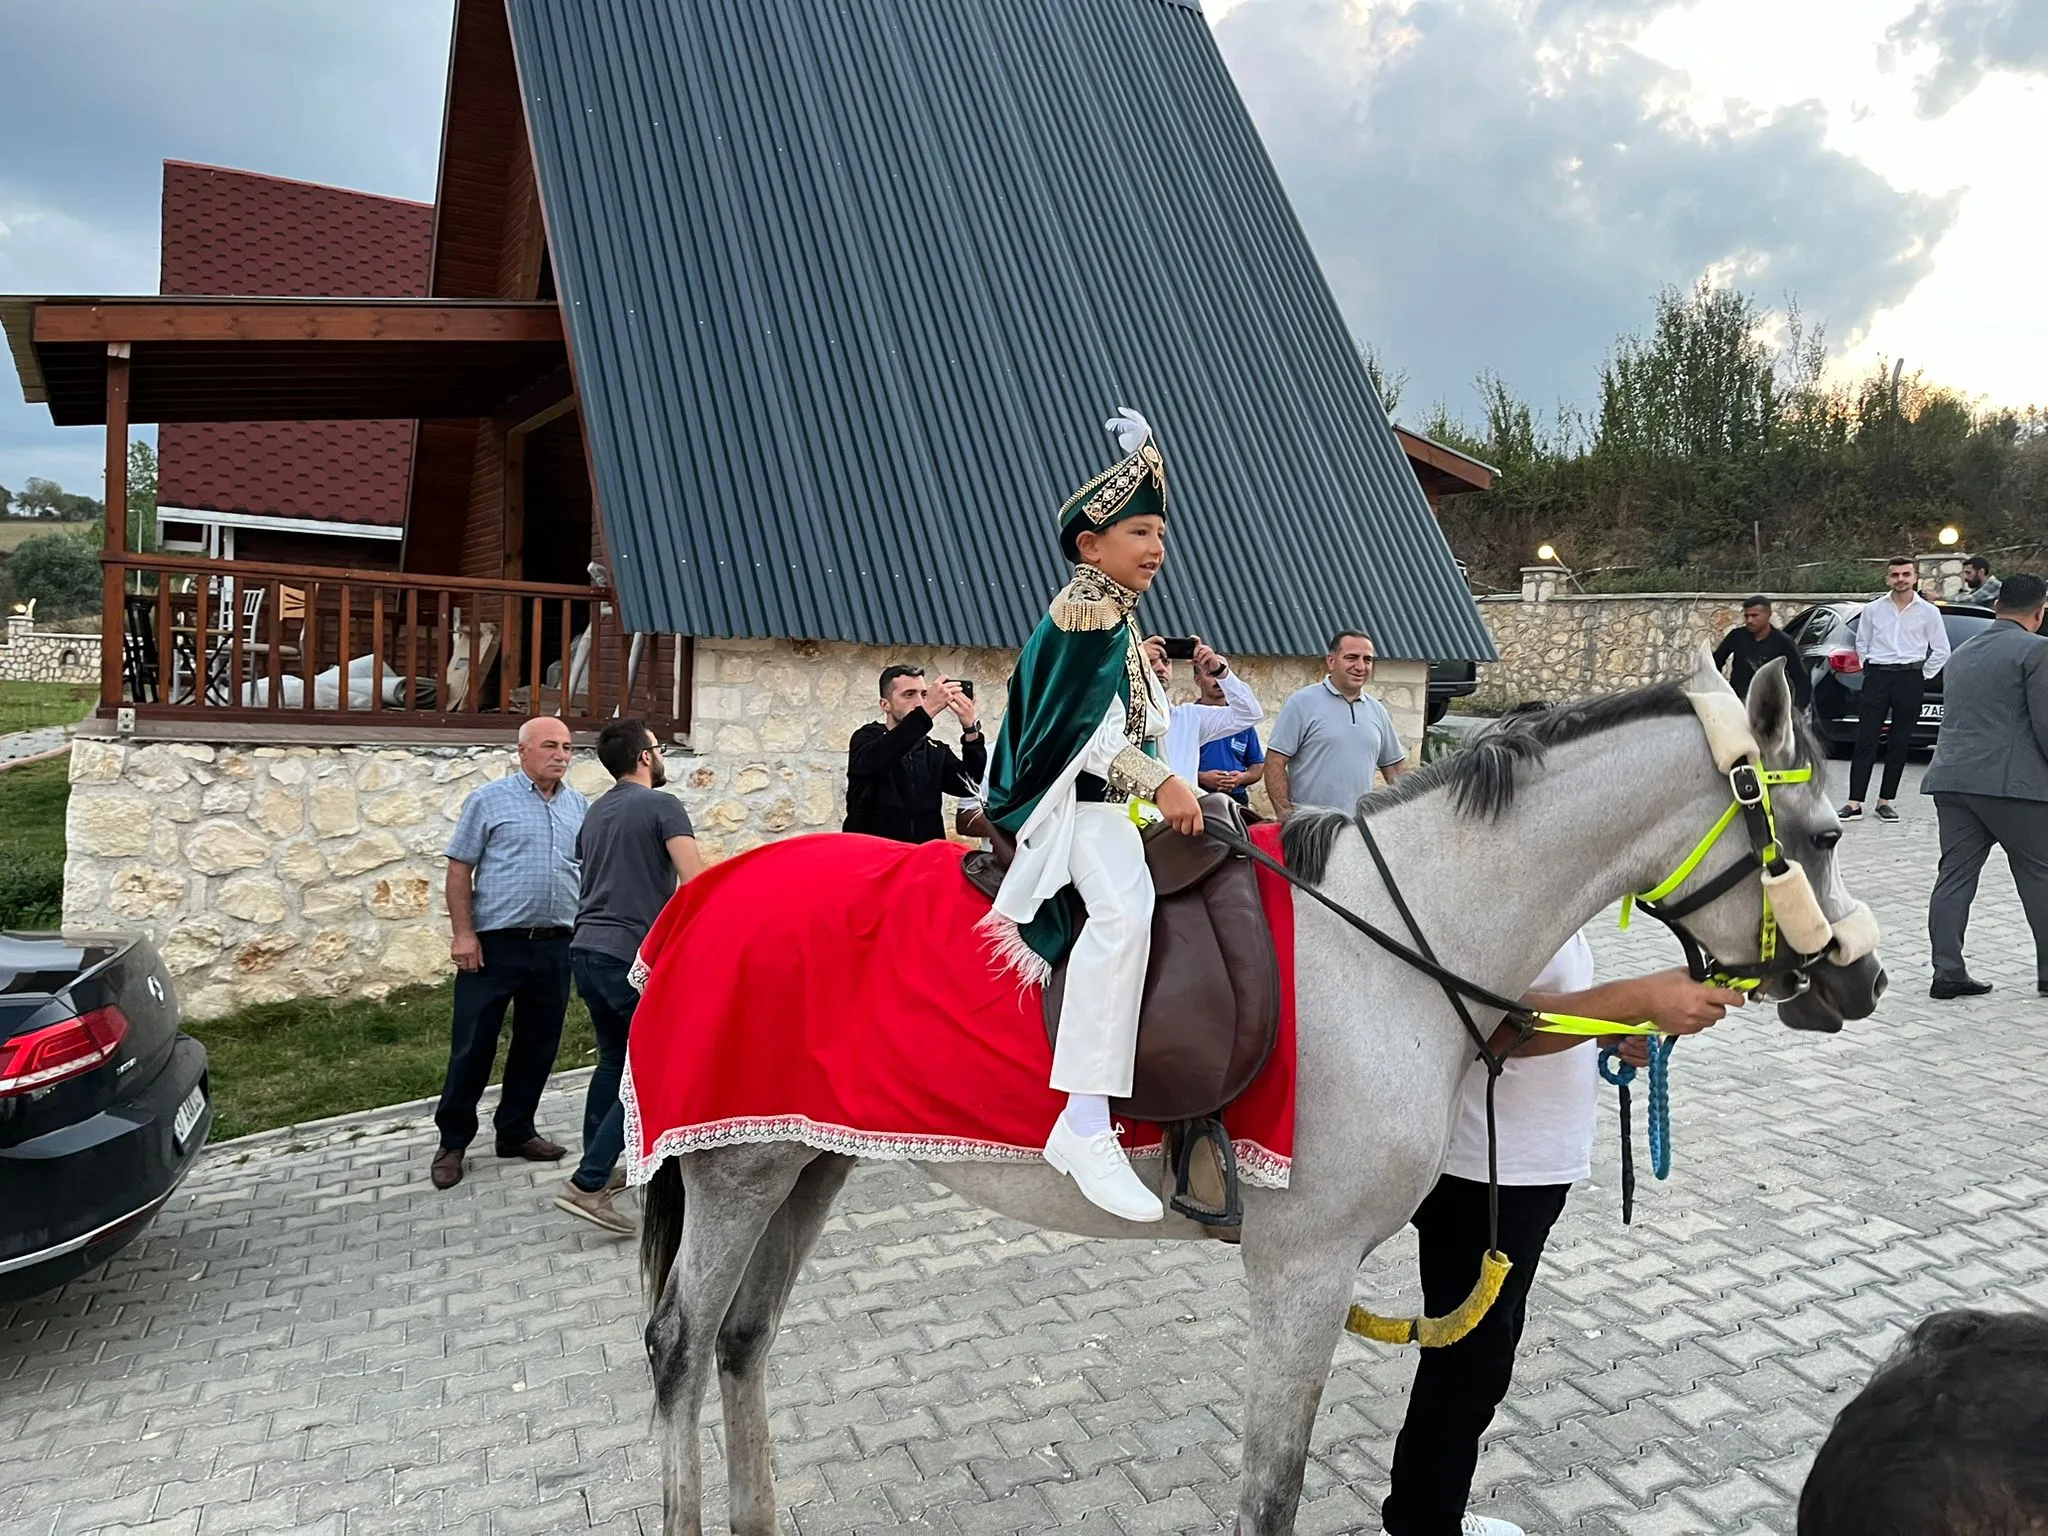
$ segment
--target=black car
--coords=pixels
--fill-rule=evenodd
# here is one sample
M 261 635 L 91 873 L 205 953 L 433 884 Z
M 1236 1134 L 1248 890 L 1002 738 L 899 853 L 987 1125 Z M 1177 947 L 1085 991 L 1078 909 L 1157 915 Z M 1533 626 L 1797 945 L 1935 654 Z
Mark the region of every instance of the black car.
M 17 1300 L 63 1282 L 99 1264 L 139 1234 L 189 1170 L 206 1142 L 212 1116 L 206 1053 L 201 1043 L 181 1031 L 176 995 L 161 959 L 149 943 L 135 935 L 70 935 L 0 932 L 0 1300 Z
M 1807 665 L 1812 684 L 1811 719 L 1830 746 L 1852 745 L 1857 731 L 1863 678 L 1854 640 L 1863 602 L 1841 601 L 1821 604 L 1797 614 L 1784 627 Z M 1937 602 L 1952 650 L 1988 627 L 1994 620 L 1990 609 Z M 1944 708 L 1940 674 L 1926 682 L 1920 717 L 1910 743 L 1915 748 L 1931 749 L 1937 741 Z

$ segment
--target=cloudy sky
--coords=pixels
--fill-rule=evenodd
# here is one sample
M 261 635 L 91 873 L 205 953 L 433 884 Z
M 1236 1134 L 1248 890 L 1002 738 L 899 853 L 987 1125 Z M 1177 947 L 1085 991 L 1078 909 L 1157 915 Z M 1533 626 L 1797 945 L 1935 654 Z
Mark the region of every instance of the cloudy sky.
M 1540 404 L 1586 401 L 1613 336 L 1644 323 L 1654 291 L 1710 274 L 1821 321 L 1845 369 L 1890 355 L 1997 404 L 2048 403 L 2048 206 L 2041 175 L 2048 130 L 2048 0 L 1205 0 L 1216 35 L 1355 331 L 1411 376 L 1400 414 L 1417 419 L 1434 399 L 1471 413 L 1471 379 L 1488 368 Z M 433 196 L 450 5 L 443 0 L 0 0 L 10 86 L 0 97 L 0 292 L 147 292 L 155 289 L 161 160 L 214 162 L 422 199 Z M 98 493 L 101 451 L 94 431 L 52 429 L 43 410 L 24 405 L 11 371 L 0 389 L 0 484 L 39 474 Z

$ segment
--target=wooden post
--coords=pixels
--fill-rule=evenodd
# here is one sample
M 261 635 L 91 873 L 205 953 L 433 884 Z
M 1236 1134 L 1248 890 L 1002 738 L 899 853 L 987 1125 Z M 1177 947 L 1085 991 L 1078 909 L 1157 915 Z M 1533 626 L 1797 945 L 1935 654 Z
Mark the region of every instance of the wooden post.
M 125 579 L 121 561 L 126 552 L 130 366 L 130 342 L 107 343 L 105 504 L 104 509 L 101 714 L 110 714 L 121 705 L 123 665 Z M 159 636 L 159 671 L 167 674 L 171 658 L 170 635 Z

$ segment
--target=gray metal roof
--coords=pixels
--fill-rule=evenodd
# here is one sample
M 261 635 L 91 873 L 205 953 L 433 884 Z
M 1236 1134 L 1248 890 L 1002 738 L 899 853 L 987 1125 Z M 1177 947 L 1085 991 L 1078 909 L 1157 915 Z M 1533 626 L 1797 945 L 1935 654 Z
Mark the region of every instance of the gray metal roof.
M 1052 518 L 1064 496 L 1116 457 L 1101 423 L 1123 404 L 1153 421 L 1170 468 L 1169 562 L 1145 609 L 1148 627 L 1201 634 L 1239 653 L 1320 654 L 1330 628 L 1363 622 L 1388 656 L 1490 659 L 1494 651 L 1200 13 L 1166 0 L 511 0 L 507 4 L 619 599 L 634 626 L 712 636 L 784 636 L 897 644 L 1013 646 L 1023 640 L 1064 578 Z

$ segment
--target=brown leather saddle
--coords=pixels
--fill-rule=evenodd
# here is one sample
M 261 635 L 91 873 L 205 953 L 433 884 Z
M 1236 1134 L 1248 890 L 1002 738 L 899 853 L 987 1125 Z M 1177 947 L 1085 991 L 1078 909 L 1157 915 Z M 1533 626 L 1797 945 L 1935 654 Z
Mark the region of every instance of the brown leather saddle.
M 1251 1084 L 1273 1050 L 1279 1023 L 1279 972 L 1251 861 L 1210 838 L 1185 836 L 1158 822 L 1145 831 L 1146 854 L 1156 893 L 1149 964 L 1141 1008 L 1132 1094 L 1113 1103 L 1119 1114 L 1168 1126 L 1178 1172 L 1175 1208 L 1212 1225 L 1237 1225 L 1235 1162 L 1216 1116 Z M 1196 1143 L 1210 1141 L 1224 1177 L 1221 1205 L 1185 1206 L 1187 1164 Z M 992 849 L 971 854 L 962 862 L 966 878 L 993 901 L 1015 847 L 1008 834 L 992 829 Z M 1056 1041 L 1068 970 L 1063 959 L 1043 989 L 1047 1039 Z M 1225 795 L 1200 796 L 1206 818 L 1244 833 L 1239 807 Z

